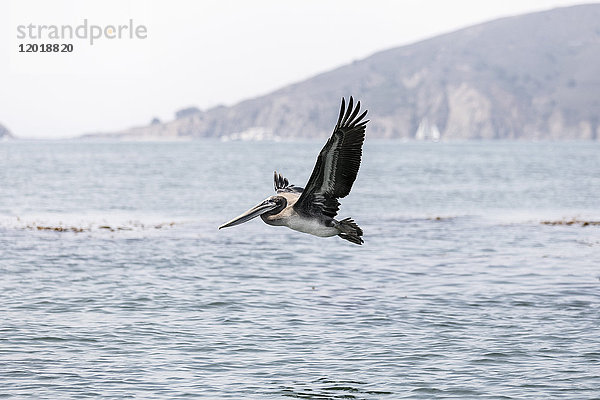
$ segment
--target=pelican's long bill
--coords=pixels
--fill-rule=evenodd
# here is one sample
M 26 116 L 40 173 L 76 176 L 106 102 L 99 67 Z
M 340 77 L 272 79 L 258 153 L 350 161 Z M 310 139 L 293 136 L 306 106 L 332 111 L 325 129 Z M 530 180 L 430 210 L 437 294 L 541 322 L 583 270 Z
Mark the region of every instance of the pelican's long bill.
M 219 229 L 238 225 L 248 221 L 261 215 L 277 207 L 277 203 L 268 199 L 255 206 L 244 213 L 231 220 L 223 225 L 219 226 Z

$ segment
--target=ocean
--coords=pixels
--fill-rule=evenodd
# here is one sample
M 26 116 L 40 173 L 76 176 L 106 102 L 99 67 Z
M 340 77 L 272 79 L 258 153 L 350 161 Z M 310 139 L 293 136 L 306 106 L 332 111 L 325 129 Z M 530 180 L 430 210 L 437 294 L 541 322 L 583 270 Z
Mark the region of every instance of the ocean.
M 260 219 L 219 231 L 216 227 L 273 194 L 272 170 L 280 172 L 294 184 L 304 187 L 324 140 L 299 142 L 146 142 L 24 141 L 0 142 L 0 398 L 281 399 L 435 399 L 597 399 L 600 393 L 600 223 L 600 142 L 504 142 L 412 143 L 366 140 L 361 170 L 350 195 L 341 201 L 340 218 L 352 217 L 365 232 L 363 247 L 338 238 L 319 238 L 263 223 Z

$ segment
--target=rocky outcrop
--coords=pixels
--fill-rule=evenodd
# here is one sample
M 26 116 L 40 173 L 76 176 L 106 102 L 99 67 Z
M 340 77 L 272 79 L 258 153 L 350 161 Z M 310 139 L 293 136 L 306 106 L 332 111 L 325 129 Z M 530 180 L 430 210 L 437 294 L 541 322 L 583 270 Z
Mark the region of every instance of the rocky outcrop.
M 600 134 L 600 4 L 591 4 L 564 8 L 496 20 L 413 44 L 377 53 L 367 58 L 286 87 L 264 96 L 242 102 L 231 107 L 219 107 L 203 111 L 191 108 L 182 110 L 174 121 L 135 128 L 116 133 L 122 136 L 195 137 L 238 137 L 250 132 L 255 136 L 292 138 L 323 137 L 329 133 L 336 118 L 341 97 L 351 95 L 360 100 L 370 111 L 369 136 L 385 138 L 413 138 L 420 122 L 425 119 L 438 127 L 442 139 L 515 138 L 538 139 L 597 139 Z
M 198 114 L 202 111 L 196 107 L 187 107 L 176 111 L 175 115 L 176 119 L 179 119 Z
M 0 124 L 0 140 L 5 139 L 9 139 L 13 138 L 12 134 L 11 133 L 4 125 Z

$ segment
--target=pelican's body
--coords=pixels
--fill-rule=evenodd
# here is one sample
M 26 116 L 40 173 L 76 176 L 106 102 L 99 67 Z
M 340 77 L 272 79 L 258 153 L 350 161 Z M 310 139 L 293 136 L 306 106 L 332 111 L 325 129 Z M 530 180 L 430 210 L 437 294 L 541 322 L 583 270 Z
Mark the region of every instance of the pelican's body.
M 292 229 L 300 232 L 307 233 L 322 237 L 328 237 L 337 235 L 341 232 L 333 226 L 328 226 L 328 221 L 316 216 L 312 218 L 300 214 L 292 208 L 299 198 L 301 194 L 291 193 L 282 193 L 280 196 L 284 197 L 287 201 L 287 206 L 280 212 L 276 214 L 262 214 L 261 219 L 269 225 L 278 226 L 286 226 Z M 330 221 L 334 221 L 332 218 Z
M 285 226 L 297 231 L 321 237 L 339 236 L 356 244 L 363 244 L 363 231 L 350 217 L 339 221 L 335 219 L 340 204 L 338 199 L 348 195 L 359 170 L 367 121 L 362 121 L 367 112 L 363 112 L 359 117 L 360 101 L 354 109 L 352 96 L 347 109 L 343 98 L 338 121 L 330 138 L 321 151 L 305 189 L 289 184 L 288 180 L 276 172 L 274 174 L 274 184 L 276 193 L 246 212 L 219 227 L 219 229 L 240 224 L 258 216 L 268 225 Z

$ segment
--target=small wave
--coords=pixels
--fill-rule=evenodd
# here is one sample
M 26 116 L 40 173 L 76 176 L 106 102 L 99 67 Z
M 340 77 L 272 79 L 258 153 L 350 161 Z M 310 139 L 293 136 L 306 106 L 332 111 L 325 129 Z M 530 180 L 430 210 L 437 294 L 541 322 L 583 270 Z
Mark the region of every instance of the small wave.
M 374 398 L 371 396 L 379 396 L 376 398 L 382 398 L 382 396 L 392 395 L 392 392 L 383 390 L 375 390 L 369 383 L 352 380 L 338 380 L 326 378 L 321 378 L 309 383 L 304 383 L 296 382 L 296 384 L 281 387 L 281 394 L 286 397 L 314 399 L 353 399 Z
M 425 219 L 432 221 L 447 221 L 452 220 L 458 218 L 455 216 L 437 216 L 433 217 L 428 217 Z
M 459 219 L 468 219 L 473 217 L 472 215 L 464 214 L 458 215 L 448 214 L 450 215 L 438 214 L 422 214 L 416 213 L 414 214 L 410 214 L 388 215 L 385 216 L 386 221 L 392 222 L 403 223 L 422 222 L 426 221 L 443 222 L 447 222 Z

